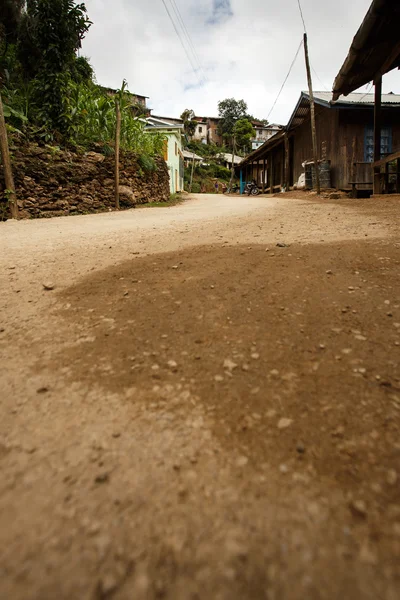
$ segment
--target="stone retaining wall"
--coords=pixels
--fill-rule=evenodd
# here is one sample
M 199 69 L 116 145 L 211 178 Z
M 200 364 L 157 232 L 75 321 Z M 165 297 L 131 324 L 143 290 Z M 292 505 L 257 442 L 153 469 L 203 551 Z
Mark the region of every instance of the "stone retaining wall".
M 50 146 L 43 147 L 33 144 L 11 148 L 13 172 L 21 218 L 38 218 L 106 211 L 114 208 L 114 156 L 108 156 L 95 152 L 88 152 L 82 155 Z M 138 204 L 168 201 L 170 197 L 168 168 L 164 160 L 160 157 L 155 158 L 157 170 L 150 172 L 144 171 L 133 153 L 121 153 L 120 168 L 120 203 L 121 209 L 133 207 Z M 5 183 L 0 164 L 0 204 L 5 201 L 4 195 Z

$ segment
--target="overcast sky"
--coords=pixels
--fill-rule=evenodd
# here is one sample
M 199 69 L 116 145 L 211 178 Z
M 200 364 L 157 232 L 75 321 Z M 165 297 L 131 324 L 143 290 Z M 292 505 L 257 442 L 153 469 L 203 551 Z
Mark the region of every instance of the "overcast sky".
M 118 88 L 124 78 L 128 81 L 130 91 L 150 97 L 148 103 L 154 114 L 165 116 L 179 116 L 185 108 L 192 108 L 197 115 L 217 116 L 217 102 L 229 96 L 247 101 L 250 113 L 259 118 L 269 118 L 270 122 L 286 124 L 302 90 L 307 88 L 303 49 L 300 53 L 282 94 L 272 113 L 268 116 L 302 38 L 303 28 L 296 0 L 164 0 L 191 58 L 192 66 L 187 57 L 162 0 L 86 0 L 87 10 L 93 24 L 84 42 L 82 53 L 90 59 L 96 73 L 98 84 Z M 371 0 L 302 0 L 303 11 L 309 38 L 310 57 L 313 69 L 314 90 L 331 90 L 334 79 L 346 56 L 353 37 L 371 4 Z M 383 91 L 400 92 L 400 73 L 395 71 L 384 77 Z M 174 4 L 178 8 L 196 54 L 195 58 L 180 24 L 174 13 Z

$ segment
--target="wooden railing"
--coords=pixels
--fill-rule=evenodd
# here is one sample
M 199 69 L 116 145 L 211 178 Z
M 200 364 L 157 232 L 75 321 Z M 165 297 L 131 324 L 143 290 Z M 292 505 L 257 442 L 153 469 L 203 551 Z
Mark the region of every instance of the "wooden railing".
M 397 151 L 373 163 L 374 173 L 374 194 L 381 194 L 400 193 L 400 151 Z

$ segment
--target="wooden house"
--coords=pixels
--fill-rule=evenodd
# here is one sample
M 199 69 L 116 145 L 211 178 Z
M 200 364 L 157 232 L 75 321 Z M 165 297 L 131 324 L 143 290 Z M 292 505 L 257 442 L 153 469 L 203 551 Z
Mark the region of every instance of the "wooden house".
M 342 95 L 347 97 L 355 90 L 371 81 L 375 84 L 374 123 L 372 136 L 373 150 L 373 181 L 374 193 L 388 193 L 393 192 L 400 193 L 400 141 L 397 130 L 397 124 L 393 123 L 393 137 L 390 149 L 386 146 L 387 127 L 388 117 L 386 110 L 385 96 L 382 96 L 382 76 L 390 71 L 400 67 L 400 3 L 395 0 L 373 0 L 369 10 L 364 20 L 355 36 L 346 59 L 335 80 L 333 88 L 333 97 L 335 101 Z
M 354 93 L 334 101 L 330 92 L 314 92 L 316 118 L 317 150 L 321 171 L 324 175 L 321 187 L 352 190 L 356 183 L 359 190 L 372 191 L 374 148 L 373 128 L 374 124 L 374 94 Z M 305 172 L 313 157 L 310 117 L 310 101 L 308 92 L 302 92 L 292 115 L 283 131 L 273 136 L 259 148 L 244 159 L 240 165 L 241 179 L 244 183 L 254 178 L 263 190 L 271 192 L 289 188 L 297 183 L 300 176 Z M 381 148 L 382 154 L 390 154 L 394 148 L 400 147 L 400 95 L 388 94 L 382 96 L 382 125 Z

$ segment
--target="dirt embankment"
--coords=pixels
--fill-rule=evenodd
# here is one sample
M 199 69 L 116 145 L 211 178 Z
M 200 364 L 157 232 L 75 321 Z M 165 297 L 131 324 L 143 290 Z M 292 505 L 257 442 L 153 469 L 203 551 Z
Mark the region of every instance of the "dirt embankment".
M 11 148 L 15 184 L 21 218 L 51 217 L 105 211 L 114 208 L 114 157 L 105 155 L 98 152 L 75 153 L 55 146 L 39 146 L 35 144 L 14 145 Z M 169 200 L 169 174 L 164 160 L 160 157 L 155 158 L 155 170 L 147 171 L 140 165 L 140 159 L 132 153 L 122 153 L 120 161 L 120 200 L 121 208 L 131 208 L 136 205 L 154 201 L 160 202 Z M 0 215 L 6 212 L 4 192 L 5 188 L 3 173 L 0 166 Z

